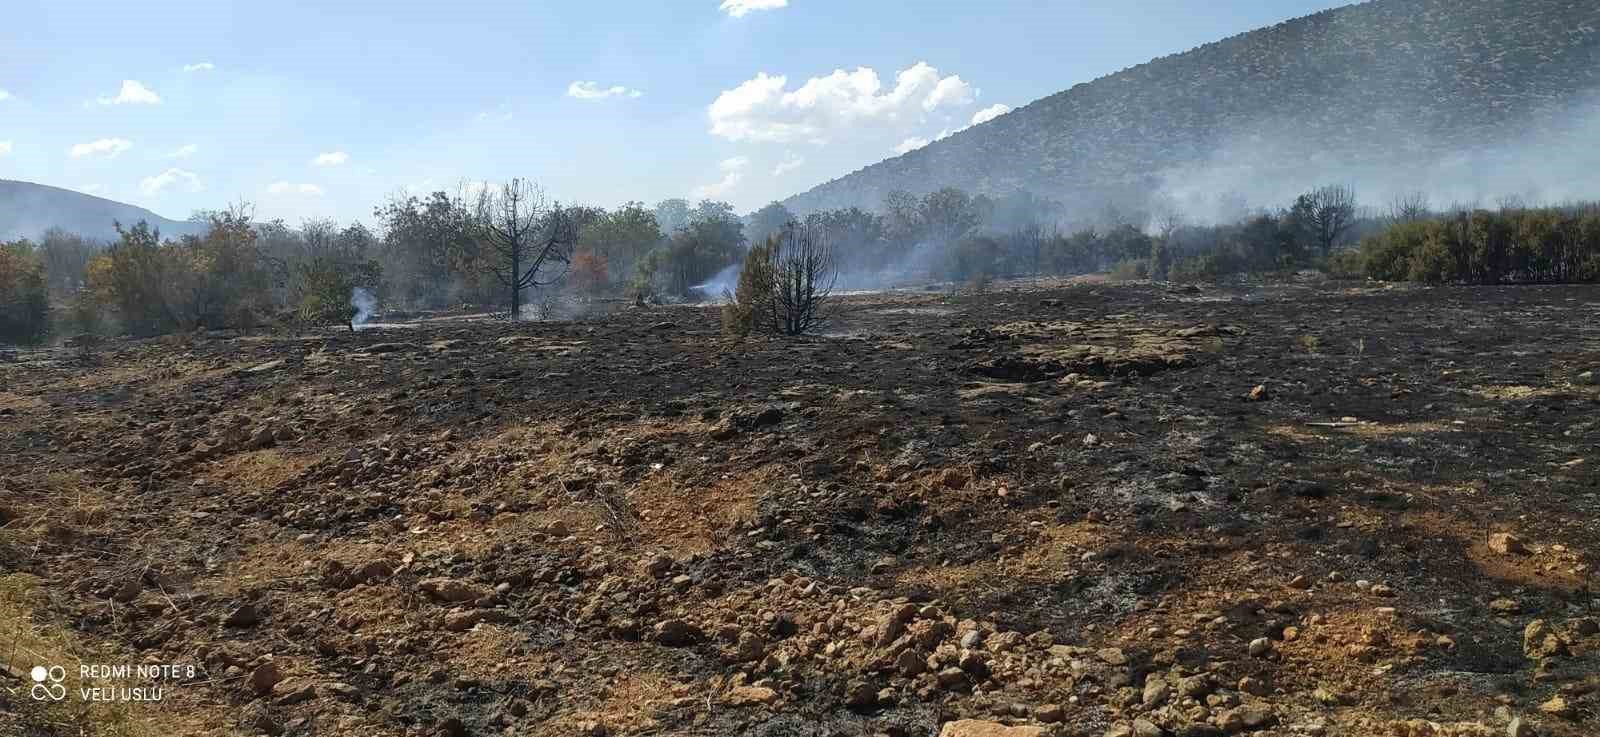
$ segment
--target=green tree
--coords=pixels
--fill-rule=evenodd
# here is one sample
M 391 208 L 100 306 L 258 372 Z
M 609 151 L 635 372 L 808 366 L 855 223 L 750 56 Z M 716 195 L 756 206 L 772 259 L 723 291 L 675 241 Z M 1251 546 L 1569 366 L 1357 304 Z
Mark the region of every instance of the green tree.
M 44 265 L 31 242 L 24 240 L 10 243 L 0 243 L 0 342 L 19 344 L 32 344 L 43 340 L 49 332 L 50 308 L 48 287 Z

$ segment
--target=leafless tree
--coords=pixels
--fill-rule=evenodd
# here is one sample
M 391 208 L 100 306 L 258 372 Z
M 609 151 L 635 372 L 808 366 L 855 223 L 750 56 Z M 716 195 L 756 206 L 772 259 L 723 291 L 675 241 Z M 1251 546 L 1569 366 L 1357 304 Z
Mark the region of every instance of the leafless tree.
M 1413 191 L 1397 195 L 1390 201 L 1388 219 L 1393 223 L 1406 223 L 1419 221 L 1427 217 L 1431 209 L 1430 203 L 1426 194 L 1420 191 Z
M 1350 187 L 1330 184 L 1302 195 L 1296 201 L 1291 213 L 1294 220 L 1316 245 L 1322 257 L 1326 258 L 1353 226 L 1357 216 L 1355 191 Z
M 825 326 L 829 318 L 828 309 L 829 297 L 837 279 L 833 254 L 824 228 L 792 221 L 770 245 L 771 270 L 773 287 L 770 299 L 771 325 L 775 332 L 791 336 L 813 332 Z
M 549 202 L 540 188 L 526 180 L 515 179 L 498 186 L 484 186 L 477 197 L 475 211 L 477 236 L 484 246 L 493 250 L 495 261 L 491 268 L 496 277 L 510 290 L 510 307 L 512 320 L 519 319 L 523 290 L 554 284 L 566 276 L 576 239 L 576 228 L 566 210 L 558 203 Z

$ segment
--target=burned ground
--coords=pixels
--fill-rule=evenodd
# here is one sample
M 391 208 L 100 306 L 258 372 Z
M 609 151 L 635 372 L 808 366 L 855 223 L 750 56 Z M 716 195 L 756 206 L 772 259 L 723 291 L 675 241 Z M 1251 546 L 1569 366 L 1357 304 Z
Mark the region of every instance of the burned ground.
M 1067 735 L 1136 734 L 1592 734 L 1600 722 L 1600 646 L 1593 578 L 1599 543 L 1600 293 L 1591 288 L 1424 289 L 1293 284 L 1193 289 L 1093 284 L 1001 290 L 979 295 L 903 294 L 850 297 L 833 336 L 781 341 L 724 338 L 714 309 L 645 309 L 580 323 L 445 322 L 352 334 L 217 336 L 22 353 L 0 367 L 0 629 L 21 643 L 2 679 L 25 678 L 30 657 L 198 664 L 158 705 L 40 705 L 0 693 L 23 734 L 94 734 L 932 734 L 951 720 L 950 735 L 986 735 L 1000 723 Z

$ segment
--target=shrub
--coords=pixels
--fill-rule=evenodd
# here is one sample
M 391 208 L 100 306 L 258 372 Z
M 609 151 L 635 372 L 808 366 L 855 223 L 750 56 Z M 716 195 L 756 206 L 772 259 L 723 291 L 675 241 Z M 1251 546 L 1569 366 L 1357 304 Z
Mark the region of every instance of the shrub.
M 30 242 L 22 241 L 8 244 L 0 244 L 0 341 L 18 344 L 32 344 L 42 341 L 49 333 L 50 309 L 47 284 L 42 263 Z
M 1119 262 L 1113 267 L 1110 277 L 1113 281 L 1129 281 L 1145 279 L 1148 277 L 1148 259 L 1133 259 Z
M 1219 260 L 1215 255 L 1202 255 L 1181 260 L 1172 266 L 1169 273 L 1169 280 L 1176 282 L 1200 282 L 1213 281 L 1220 275 Z
M 775 245 L 774 240 L 770 239 L 765 243 L 754 246 L 746 254 L 735 290 L 721 310 L 724 331 L 732 335 L 745 336 L 755 330 L 759 319 L 771 312 L 773 299 L 773 271 L 772 252 Z

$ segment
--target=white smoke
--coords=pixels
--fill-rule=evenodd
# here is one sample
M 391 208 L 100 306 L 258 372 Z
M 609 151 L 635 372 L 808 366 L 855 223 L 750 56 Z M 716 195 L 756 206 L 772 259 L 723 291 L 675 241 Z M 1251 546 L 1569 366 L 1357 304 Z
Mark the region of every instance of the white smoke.
M 355 316 L 351 319 L 351 327 L 359 328 L 367 323 L 373 315 L 376 305 L 376 298 L 370 290 L 361 287 L 357 287 L 352 290 L 350 301 L 350 306 L 357 311 Z
M 703 295 L 708 299 L 720 302 L 725 300 L 727 295 L 732 294 L 737 285 L 739 276 L 742 270 L 742 260 L 724 268 L 709 280 L 701 284 L 692 286 L 690 289 Z

